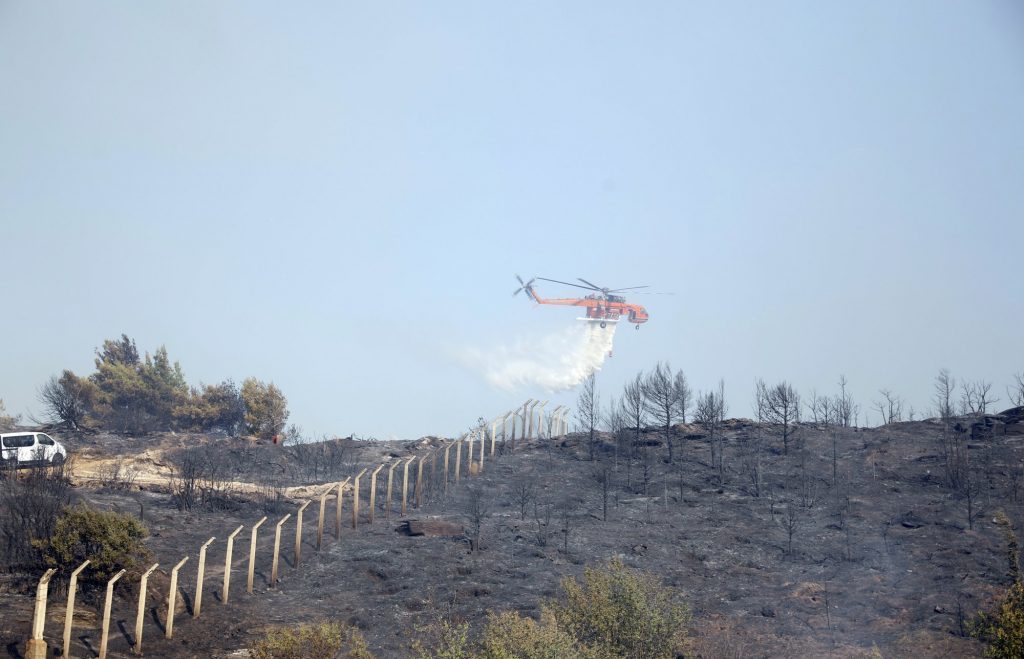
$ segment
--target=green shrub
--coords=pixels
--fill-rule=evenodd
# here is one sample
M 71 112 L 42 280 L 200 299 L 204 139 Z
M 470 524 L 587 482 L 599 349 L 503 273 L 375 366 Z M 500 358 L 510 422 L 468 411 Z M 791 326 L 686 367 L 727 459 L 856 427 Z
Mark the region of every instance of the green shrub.
M 282 392 L 276 386 L 249 377 L 240 389 L 230 379 L 214 385 L 201 385 L 198 389 L 189 387 L 180 364 L 170 359 L 167 349 L 162 345 L 152 353 L 140 354 L 134 340 L 123 333 L 118 339 L 105 340 L 95 354 L 95 372 L 81 378 L 68 369 L 50 378 L 39 390 L 38 396 L 46 416 L 53 421 L 59 421 L 72 429 L 100 428 L 127 434 L 136 434 L 167 430 L 224 431 L 234 436 L 243 427 L 250 433 L 269 438 L 281 432 L 288 417 L 287 402 Z M 17 423 L 18 417 L 8 417 L 0 400 L 0 428 Z
M 278 627 L 270 630 L 256 642 L 250 652 L 251 659 L 332 659 L 344 650 L 342 656 L 348 659 L 373 659 L 373 654 L 368 650 L 366 642 L 360 631 L 354 627 L 326 621 L 307 625 L 301 625 L 297 628 Z
M 447 611 L 429 625 L 417 630 L 425 634 L 427 645 L 420 639 L 415 640 L 413 644 L 413 654 L 418 659 L 470 659 L 475 656 L 471 651 L 471 646 L 469 638 L 470 630 L 469 622 L 455 621 Z
M 653 575 L 628 568 L 614 559 L 603 567 L 585 569 L 582 584 L 571 578 L 563 579 L 564 597 L 558 601 L 543 603 L 539 622 L 516 612 L 489 613 L 484 630 L 473 641 L 469 624 L 455 619 L 450 610 L 438 616 L 432 624 L 417 629 L 424 635 L 412 645 L 417 659 L 673 659 L 689 651 L 688 625 L 691 613 L 671 589 L 666 587 Z
M 151 357 L 148 353 L 141 360 L 133 340 L 123 334 L 120 340 L 105 340 L 102 351 L 97 351 L 95 372 L 88 378 L 98 387 L 93 413 L 102 426 L 126 433 L 138 433 L 173 427 L 173 410 L 187 398 L 189 392 L 180 364 L 170 361 L 166 348 L 161 345 Z
M 259 437 L 267 439 L 279 434 L 283 429 L 289 414 L 287 407 L 287 400 L 281 391 L 273 383 L 267 384 L 251 377 L 243 381 L 241 395 L 245 408 L 244 419 L 248 432 Z
M 998 610 L 992 614 L 982 614 L 974 624 L 970 634 L 989 643 L 985 656 L 999 659 L 1024 657 L 1024 584 L 1018 581 L 1011 586 Z
M 582 584 L 571 578 L 564 579 L 562 584 L 566 600 L 547 605 L 559 626 L 575 638 L 580 645 L 596 648 L 610 656 L 632 659 L 651 659 L 672 658 L 686 649 L 686 629 L 691 617 L 688 607 L 677 600 L 675 593 L 652 575 L 628 568 L 616 559 L 599 569 L 586 568 Z
M 174 416 L 178 427 L 189 430 L 208 431 L 220 429 L 234 436 L 244 422 L 245 406 L 239 389 L 230 378 L 217 385 L 202 385 L 201 390 L 191 389 L 188 395 L 174 409 Z
M 539 623 L 530 618 L 522 616 L 516 612 L 490 613 L 480 643 L 480 654 L 483 659 L 561 659 L 570 657 L 582 659 L 602 659 L 610 655 L 591 648 L 582 646 L 568 633 L 559 626 L 551 610 L 544 609 Z
M 65 509 L 58 519 L 50 539 L 35 543 L 43 552 L 46 563 L 53 567 L 75 567 L 88 558 L 90 565 L 82 574 L 83 584 L 103 585 L 121 569 L 132 570 L 150 559 L 152 555 L 142 542 L 149 532 L 135 517 L 123 513 L 101 511 L 89 508 L 85 504 Z

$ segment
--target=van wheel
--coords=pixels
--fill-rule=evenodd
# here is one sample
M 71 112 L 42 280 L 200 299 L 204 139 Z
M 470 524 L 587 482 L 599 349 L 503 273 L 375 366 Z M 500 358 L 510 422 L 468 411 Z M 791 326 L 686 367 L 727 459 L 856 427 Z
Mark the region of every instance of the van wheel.
M 54 466 L 59 466 L 63 464 L 65 459 L 63 454 L 57 453 L 51 459 L 51 464 Z

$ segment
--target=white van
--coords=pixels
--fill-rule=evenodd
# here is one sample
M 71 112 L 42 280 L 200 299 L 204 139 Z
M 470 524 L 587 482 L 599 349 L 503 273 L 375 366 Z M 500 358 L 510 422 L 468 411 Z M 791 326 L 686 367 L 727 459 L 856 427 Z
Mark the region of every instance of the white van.
M 13 467 L 50 464 L 59 465 L 65 461 L 67 455 L 66 450 L 61 444 L 44 433 L 32 432 L 12 432 L 0 434 L 0 464 L 6 467 Z

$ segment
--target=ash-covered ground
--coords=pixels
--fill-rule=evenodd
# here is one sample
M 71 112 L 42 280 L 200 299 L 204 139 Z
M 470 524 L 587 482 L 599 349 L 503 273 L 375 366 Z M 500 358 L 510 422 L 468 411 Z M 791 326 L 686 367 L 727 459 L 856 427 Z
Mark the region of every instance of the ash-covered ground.
M 979 656 L 983 646 L 963 634 L 963 625 L 977 611 L 989 607 L 1009 583 L 1005 528 L 994 521 L 999 509 L 1017 526 L 1021 521 L 1023 439 L 1017 416 L 984 419 L 964 426 L 962 450 L 969 456 L 969 487 L 951 487 L 939 422 L 908 422 L 872 429 L 798 427 L 785 454 L 777 430 L 738 419 L 725 422 L 722 469 L 712 468 L 711 441 L 699 426 L 678 426 L 674 465 L 654 429 L 616 443 L 600 434 L 592 460 L 587 436 L 519 443 L 486 458 L 483 473 L 442 490 L 440 463 L 425 467 L 425 503 L 403 518 L 395 511 L 385 521 L 383 489 L 388 468 L 380 472 L 375 523 L 368 524 L 368 475 L 363 477 L 362 520 L 353 531 L 348 497 L 340 541 L 334 538 L 334 503 L 328 502 L 325 546 L 315 549 L 318 502 L 306 509 L 301 568 L 293 567 L 294 517 L 284 526 L 280 587 L 268 589 L 274 522 L 324 486 L 393 457 L 422 454 L 441 440 L 385 443 L 344 440 L 316 449 L 257 444 L 245 440 L 176 435 L 136 438 L 97 436 L 68 439 L 79 456 L 77 496 L 98 507 L 142 515 L 152 535 L 147 542 L 161 567 L 152 579 L 144 649 L 151 656 L 227 656 L 245 648 L 268 626 L 334 618 L 360 627 L 379 657 L 407 656 L 418 632 L 444 613 L 479 624 L 489 610 L 515 609 L 535 614 L 543 600 L 558 595 L 560 580 L 613 557 L 658 575 L 692 605 L 696 653 L 702 656 L 867 656 L 876 648 L 884 656 Z M 211 495 L 190 511 L 177 510 L 169 482 L 184 450 L 197 446 L 221 467 Z M 29 633 L 34 575 L 10 575 L 0 588 L 0 643 L 16 657 Z M 127 657 L 134 627 L 135 592 L 128 582 L 115 599 L 110 652 Z M 97 593 L 81 600 L 72 648 L 76 656 L 94 656 L 99 645 Z M 182 572 L 183 608 L 175 619 L 175 639 L 166 641 L 161 630 L 168 569 L 185 555 L 193 556 Z M 191 619 L 197 548 L 211 536 L 201 618 Z M 260 535 L 255 595 L 244 593 L 250 526 L 267 513 Z M 57 575 L 45 630 L 52 647 L 58 646 L 63 620 L 62 575 Z M 237 525 L 246 525 L 235 545 L 230 603 L 220 601 L 226 537 Z M 451 522 L 462 534 L 410 536 L 402 532 L 404 519 Z M 138 472 L 130 489 L 111 489 L 111 473 L 115 467 Z

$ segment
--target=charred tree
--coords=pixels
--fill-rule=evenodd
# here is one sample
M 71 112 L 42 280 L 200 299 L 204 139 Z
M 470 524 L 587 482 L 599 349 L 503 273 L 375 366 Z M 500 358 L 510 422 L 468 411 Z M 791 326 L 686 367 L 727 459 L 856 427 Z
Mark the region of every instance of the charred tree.
M 779 427 L 781 432 L 783 443 L 783 452 L 788 455 L 790 440 L 794 434 L 796 425 L 800 419 L 800 403 L 799 396 L 793 387 L 788 383 L 784 381 L 772 386 L 767 386 L 762 379 L 757 379 L 755 392 L 756 404 L 766 422 Z
M 592 462 L 595 458 L 598 439 L 598 424 L 601 417 L 599 396 L 596 390 L 596 374 L 591 374 L 584 382 L 577 399 L 575 413 L 581 429 L 586 435 L 588 457 Z
M 662 428 L 663 436 L 667 446 L 667 460 L 670 464 L 674 462 L 674 447 L 672 425 L 678 421 L 685 421 L 685 416 L 692 394 L 684 374 L 680 369 L 673 377 L 669 364 L 659 362 L 651 373 L 643 380 L 642 391 L 646 409 L 649 416 Z

